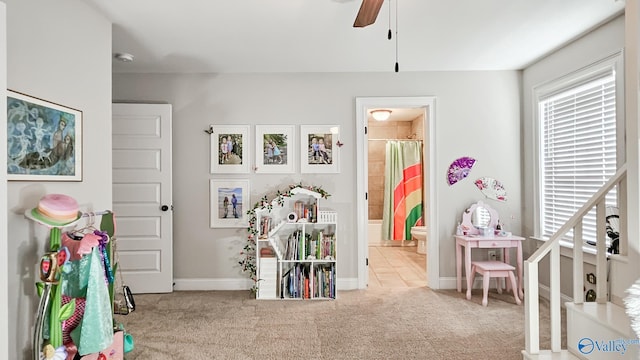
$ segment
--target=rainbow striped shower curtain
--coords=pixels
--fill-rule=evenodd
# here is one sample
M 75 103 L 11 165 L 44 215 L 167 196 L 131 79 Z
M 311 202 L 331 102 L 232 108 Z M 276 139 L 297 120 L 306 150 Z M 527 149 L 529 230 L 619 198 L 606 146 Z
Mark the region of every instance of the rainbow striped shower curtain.
M 383 238 L 389 240 L 411 240 L 411 227 L 422 224 L 423 195 L 422 188 L 423 183 L 422 176 L 422 141 L 408 140 L 410 141 L 387 141 L 386 146 L 385 185 L 382 230 Z

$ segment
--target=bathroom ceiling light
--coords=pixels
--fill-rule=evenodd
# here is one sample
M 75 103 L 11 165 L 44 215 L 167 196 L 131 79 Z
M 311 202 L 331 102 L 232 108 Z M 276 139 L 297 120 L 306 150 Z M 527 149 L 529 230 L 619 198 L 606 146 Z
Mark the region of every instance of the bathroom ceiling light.
M 374 119 L 378 121 L 383 121 L 388 120 L 390 116 L 392 111 L 387 109 L 376 109 L 378 110 L 373 110 L 372 109 L 371 114 Z
M 123 62 L 131 62 L 134 60 L 134 56 L 132 54 L 126 53 L 117 53 L 114 55 L 115 59 L 116 59 Z

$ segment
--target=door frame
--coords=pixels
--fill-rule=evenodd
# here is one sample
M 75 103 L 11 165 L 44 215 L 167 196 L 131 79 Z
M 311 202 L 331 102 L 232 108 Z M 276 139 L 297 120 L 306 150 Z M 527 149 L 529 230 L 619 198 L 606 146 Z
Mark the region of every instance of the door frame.
M 414 97 L 356 97 L 356 119 L 357 149 L 356 153 L 357 175 L 357 215 L 358 288 L 363 289 L 367 287 L 368 281 L 368 267 L 367 263 L 368 253 L 368 203 L 366 197 L 368 189 L 368 163 L 367 142 L 368 136 L 364 131 L 368 121 L 369 110 L 376 108 L 424 108 L 424 134 L 423 159 L 428 166 L 424 168 L 424 200 L 425 208 L 424 217 L 428 232 L 427 243 L 426 269 L 427 273 L 427 286 L 433 289 L 439 289 L 439 261 L 438 220 L 437 208 L 438 202 L 437 194 L 435 190 L 435 176 L 437 167 L 436 158 L 436 96 L 416 96 Z

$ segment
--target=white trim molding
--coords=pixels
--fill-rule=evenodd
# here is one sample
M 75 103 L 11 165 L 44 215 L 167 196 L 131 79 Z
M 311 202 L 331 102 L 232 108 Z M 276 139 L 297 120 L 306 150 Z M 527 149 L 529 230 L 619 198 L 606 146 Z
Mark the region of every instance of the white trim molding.
M 436 98 L 432 96 L 418 96 L 414 97 L 356 97 L 356 105 L 357 171 L 357 252 L 358 288 L 363 289 L 367 287 L 368 279 L 368 269 L 367 265 L 368 249 L 367 229 L 368 215 L 368 203 L 366 197 L 368 186 L 367 171 L 368 173 L 367 135 L 365 131 L 368 121 L 368 110 L 375 108 L 424 108 L 424 163 L 429 164 L 424 170 L 424 219 L 428 230 L 427 251 L 427 286 L 433 289 L 440 289 L 439 264 L 439 232 L 437 207 L 438 203 L 435 175 L 438 165 L 435 152 L 436 146 Z

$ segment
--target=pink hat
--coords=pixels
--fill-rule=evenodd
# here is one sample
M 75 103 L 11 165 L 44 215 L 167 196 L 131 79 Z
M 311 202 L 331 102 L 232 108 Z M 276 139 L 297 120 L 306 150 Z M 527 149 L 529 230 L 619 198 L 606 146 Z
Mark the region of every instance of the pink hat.
M 42 197 L 36 207 L 24 213 L 28 217 L 45 225 L 52 226 L 66 226 L 70 225 L 78 220 L 82 217 L 77 201 L 73 198 L 67 195 L 61 194 L 49 194 Z

